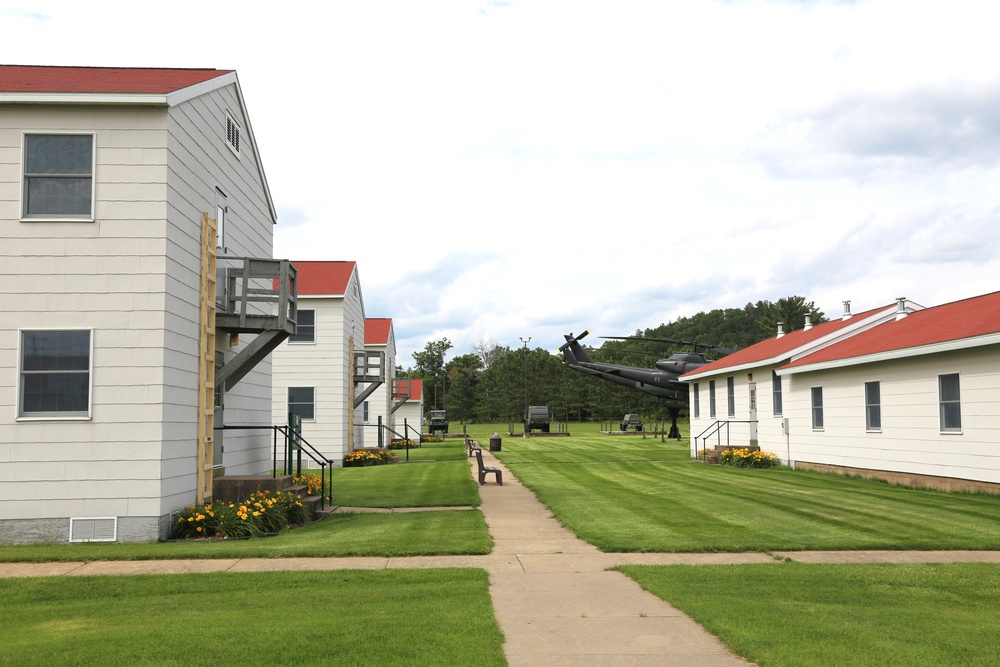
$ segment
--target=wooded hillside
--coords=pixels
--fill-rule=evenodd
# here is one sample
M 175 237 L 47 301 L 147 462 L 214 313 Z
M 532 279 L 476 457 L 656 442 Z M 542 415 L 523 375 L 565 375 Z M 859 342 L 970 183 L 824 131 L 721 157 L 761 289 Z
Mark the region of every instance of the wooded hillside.
M 397 377 L 418 377 L 424 379 L 424 409 L 447 409 L 451 420 L 458 422 L 521 422 L 526 405 L 548 405 L 557 421 L 618 420 L 626 413 L 638 413 L 648 420 L 665 420 L 668 413 L 657 400 L 636 390 L 615 385 L 570 369 L 561 359 L 540 348 L 531 349 L 502 347 L 492 343 L 481 343 L 469 352 L 445 362 L 444 357 L 453 345 L 446 339 L 428 342 L 423 351 L 414 354 L 416 368 L 397 370 Z M 825 315 L 803 297 L 791 296 L 774 302 L 760 301 L 738 308 L 718 309 L 698 314 L 633 333 L 636 338 L 681 340 L 737 349 L 749 346 L 776 334 L 778 322 L 782 322 L 786 332 L 803 328 L 807 314 L 814 325 L 826 321 Z M 651 368 L 656 360 L 691 347 L 649 340 L 588 340 L 588 349 L 596 361 Z

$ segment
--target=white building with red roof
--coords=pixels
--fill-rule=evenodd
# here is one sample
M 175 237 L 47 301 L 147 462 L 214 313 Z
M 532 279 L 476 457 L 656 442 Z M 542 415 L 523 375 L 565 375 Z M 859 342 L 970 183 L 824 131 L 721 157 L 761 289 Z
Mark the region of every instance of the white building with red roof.
M 366 445 L 362 392 L 372 383 L 360 381 L 365 374 L 363 368 L 355 369 L 365 358 L 365 311 L 357 264 L 353 261 L 295 261 L 298 278 L 298 331 L 272 353 L 272 420 L 277 424 L 287 423 L 289 412 L 301 415 L 303 437 L 336 465 L 341 465 L 345 455 Z
M 900 298 L 897 304 L 769 339 L 682 376 L 691 386 L 692 451 L 719 443 L 742 447 L 753 442 L 791 465 L 884 478 L 888 480 L 944 488 L 975 488 L 1000 484 L 1000 291 L 926 309 Z
M 423 428 L 423 406 L 422 379 L 416 378 L 396 378 L 393 384 L 394 388 L 393 392 L 397 407 L 394 415 L 397 432 L 407 438 L 418 441 Z
M 232 70 L 0 66 L 0 260 L 6 279 L 0 321 L 0 404 L 7 406 L 0 423 L 0 541 L 154 540 L 168 534 L 171 513 L 180 506 L 210 500 L 215 474 L 256 474 L 270 469 L 270 431 L 222 432 L 222 423 L 266 423 L 270 415 L 271 378 L 266 353 L 294 328 L 294 279 L 288 263 L 271 259 L 275 210 L 236 73 Z M 276 315 L 268 307 L 243 301 L 248 283 L 225 281 L 226 270 L 247 267 L 253 257 L 255 277 L 277 269 L 284 296 Z
M 369 359 L 378 363 L 384 368 L 385 381 L 373 386 L 371 392 L 363 401 L 363 422 L 365 426 L 366 442 L 387 445 L 392 436 L 391 431 L 395 429 L 393 391 L 393 376 L 396 359 L 396 351 L 392 318 L 366 318 L 364 343 L 366 351 L 370 354 Z

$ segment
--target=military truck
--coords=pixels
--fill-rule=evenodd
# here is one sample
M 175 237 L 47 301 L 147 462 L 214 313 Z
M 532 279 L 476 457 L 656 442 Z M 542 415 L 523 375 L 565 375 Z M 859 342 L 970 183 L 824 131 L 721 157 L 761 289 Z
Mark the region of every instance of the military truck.
M 551 417 L 547 406 L 530 406 L 524 422 L 524 432 L 529 433 L 534 429 L 544 432 L 550 432 Z
M 640 418 L 639 414 L 629 413 L 631 414 L 626 414 L 620 424 L 620 431 L 626 431 L 631 428 L 637 431 L 643 431 L 643 423 Z
M 445 410 L 431 410 L 429 413 L 429 432 L 432 436 L 437 432 L 448 433 L 449 422 L 448 422 Z

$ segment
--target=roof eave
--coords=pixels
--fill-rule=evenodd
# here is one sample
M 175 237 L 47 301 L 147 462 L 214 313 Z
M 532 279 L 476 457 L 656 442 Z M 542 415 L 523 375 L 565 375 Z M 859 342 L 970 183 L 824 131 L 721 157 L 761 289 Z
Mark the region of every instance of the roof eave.
M 1000 344 L 1000 332 L 986 335 L 887 351 L 803 365 L 785 369 L 777 369 L 776 373 L 780 376 L 852 366 L 914 357 L 938 353 L 969 349 L 989 345 Z
M 135 93 L 53 93 L 31 92 L 0 92 L 0 103 L 41 104 L 115 105 L 170 106 L 169 95 L 163 94 Z

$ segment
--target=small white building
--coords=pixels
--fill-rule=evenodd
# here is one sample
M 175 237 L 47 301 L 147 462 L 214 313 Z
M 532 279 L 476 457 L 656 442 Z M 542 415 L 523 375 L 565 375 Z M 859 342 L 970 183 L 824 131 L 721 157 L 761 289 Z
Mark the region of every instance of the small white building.
M 422 431 L 423 408 L 422 379 L 416 378 L 397 378 L 394 382 L 394 391 L 396 430 L 401 436 L 414 440 L 418 440 Z
M 302 417 L 302 434 L 306 441 L 336 465 L 341 465 L 346 454 L 366 445 L 362 393 L 367 385 L 364 362 L 368 357 L 365 348 L 365 312 L 357 266 L 355 261 L 295 261 L 298 278 L 298 331 L 273 352 L 272 420 L 277 424 L 288 423 L 290 412 Z M 378 369 L 370 368 L 371 373 L 378 374 Z
M 772 338 L 711 363 L 682 377 L 691 387 L 692 452 L 719 443 L 742 447 L 753 442 L 793 466 L 862 475 L 935 488 L 1000 490 L 1000 457 L 1000 296 L 1000 291 L 927 309 L 900 298 L 895 305 L 852 316 L 848 310 L 841 319 Z
M 171 512 L 180 506 L 211 500 L 214 474 L 257 474 L 270 469 L 270 431 L 222 432 L 222 423 L 268 423 L 271 380 L 267 352 L 294 329 L 294 276 L 287 262 L 271 260 L 275 212 L 236 73 L 228 70 L 0 66 L 0 262 L 5 277 L 0 315 L 0 485 L 0 542 L 115 540 L 154 540 L 168 535 Z M 279 278 L 282 301 L 276 315 L 239 300 L 263 279 Z M 248 281 L 227 282 L 226 269 L 247 269 Z
M 392 318 L 367 318 L 365 322 L 365 349 L 369 354 L 368 359 L 384 368 L 385 382 L 368 384 L 372 392 L 363 400 L 363 421 L 366 431 L 366 442 L 371 446 L 380 442 L 385 446 L 391 438 L 391 432 L 395 427 L 392 389 L 396 355 Z M 379 437 L 379 425 L 384 427 Z

